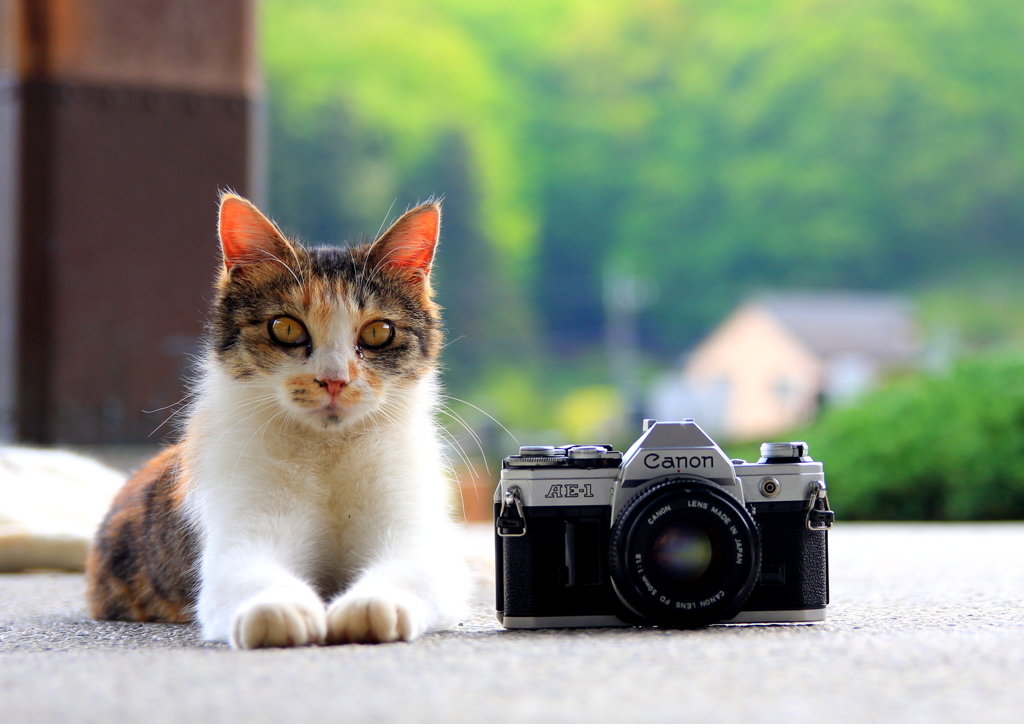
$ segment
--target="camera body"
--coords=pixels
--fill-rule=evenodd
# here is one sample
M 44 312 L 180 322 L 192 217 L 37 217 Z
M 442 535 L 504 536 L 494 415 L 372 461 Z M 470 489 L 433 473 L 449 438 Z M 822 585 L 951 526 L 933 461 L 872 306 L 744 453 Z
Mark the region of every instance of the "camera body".
M 809 458 L 805 443 L 764 443 L 758 463 L 730 459 L 694 421 L 666 422 L 646 420 L 643 435 L 623 454 L 606 445 L 530 446 L 505 459 L 494 501 L 498 620 L 508 629 L 651 625 L 686 628 L 717 623 L 808 622 L 824 620 L 828 597 L 827 531 L 835 517 L 828 505 L 822 464 Z

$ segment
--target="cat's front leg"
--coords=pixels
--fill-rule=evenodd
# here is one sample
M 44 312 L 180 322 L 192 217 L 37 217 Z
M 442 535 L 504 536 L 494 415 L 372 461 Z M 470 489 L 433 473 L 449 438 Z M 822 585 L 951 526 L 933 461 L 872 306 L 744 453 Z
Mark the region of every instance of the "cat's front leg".
M 244 649 L 273 647 L 289 647 L 323 643 L 326 635 L 326 621 L 324 605 L 308 587 L 267 589 L 246 601 L 236 612 L 233 618 L 229 640 L 232 647 Z
M 385 643 L 397 641 L 412 641 L 426 631 L 431 618 L 429 608 L 423 600 L 407 591 L 383 581 L 372 583 L 363 582 L 335 600 L 327 610 L 328 631 L 327 643 Z
M 424 555 L 422 550 L 418 555 L 398 556 L 372 563 L 349 589 L 336 598 L 329 606 L 327 612 L 327 643 L 384 643 L 396 641 L 412 641 L 424 633 L 442 629 L 452 625 L 463 612 L 468 593 L 468 572 L 462 559 L 447 551 L 438 551 L 436 556 Z
M 273 551 L 237 545 L 227 550 L 205 552 L 202 564 L 202 579 L 198 601 L 198 616 L 205 638 L 229 642 L 233 648 L 289 647 L 323 643 L 327 632 L 327 623 L 324 603 L 310 585 L 289 569 Z

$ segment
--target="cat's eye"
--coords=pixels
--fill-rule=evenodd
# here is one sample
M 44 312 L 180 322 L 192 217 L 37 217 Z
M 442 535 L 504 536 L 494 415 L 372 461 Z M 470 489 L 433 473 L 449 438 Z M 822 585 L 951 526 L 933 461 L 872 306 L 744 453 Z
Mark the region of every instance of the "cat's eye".
M 278 316 L 269 321 L 268 330 L 272 339 L 283 346 L 298 346 L 307 344 L 310 339 L 309 334 L 301 322 L 291 316 Z
M 387 321 L 383 320 L 379 320 L 370 323 L 364 327 L 360 334 L 360 342 L 362 346 L 369 348 L 380 348 L 392 341 L 395 332 L 394 325 Z

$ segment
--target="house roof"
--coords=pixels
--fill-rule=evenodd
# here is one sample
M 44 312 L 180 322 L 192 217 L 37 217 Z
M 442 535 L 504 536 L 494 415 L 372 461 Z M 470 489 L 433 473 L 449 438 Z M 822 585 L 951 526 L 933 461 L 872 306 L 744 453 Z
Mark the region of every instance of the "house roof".
M 901 296 L 881 293 L 852 291 L 765 292 L 750 301 L 764 307 L 814 352 L 824 357 L 845 353 L 865 354 L 887 363 L 908 362 L 920 352 L 920 344 L 918 331 L 909 301 Z

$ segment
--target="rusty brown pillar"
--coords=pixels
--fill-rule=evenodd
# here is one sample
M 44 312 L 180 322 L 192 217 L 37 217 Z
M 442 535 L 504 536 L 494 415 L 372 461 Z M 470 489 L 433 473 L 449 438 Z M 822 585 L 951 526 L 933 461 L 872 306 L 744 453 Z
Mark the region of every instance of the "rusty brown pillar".
M 0 435 L 38 443 L 103 443 L 156 441 L 162 433 L 149 437 L 168 411 L 146 413 L 176 403 L 184 393 L 182 383 L 201 328 L 215 264 L 216 196 L 225 187 L 259 198 L 258 133 L 260 80 L 255 56 L 254 0 L 0 0 L 0 340 L 0 408 Z

